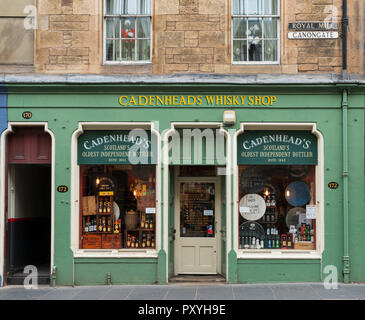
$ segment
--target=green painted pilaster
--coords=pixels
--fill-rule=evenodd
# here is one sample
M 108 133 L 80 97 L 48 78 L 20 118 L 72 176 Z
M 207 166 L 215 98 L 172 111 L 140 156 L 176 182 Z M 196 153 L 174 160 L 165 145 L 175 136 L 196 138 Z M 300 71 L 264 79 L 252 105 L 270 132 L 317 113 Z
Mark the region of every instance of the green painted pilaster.
M 348 195 L 349 189 L 348 181 L 349 177 L 348 158 L 348 94 L 348 90 L 344 89 L 342 95 L 342 144 L 343 148 L 342 152 L 343 156 L 343 205 L 344 239 L 343 267 L 344 282 L 349 284 L 350 280 L 350 268 L 349 245 L 349 202 L 348 204 L 349 199 Z
M 228 254 L 228 273 L 227 282 L 232 284 L 237 283 L 238 275 L 237 255 L 234 249 L 234 243 L 235 241 L 233 232 L 234 228 L 234 214 L 235 216 L 234 207 L 234 186 L 233 171 L 235 159 L 233 159 L 234 149 L 234 141 L 235 137 L 234 137 L 236 130 L 232 128 L 228 130 L 230 136 L 231 144 L 230 148 L 231 158 L 230 169 L 228 173 L 231 177 L 230 185 L 231 187 L 231 196 L 229 200 L 227 197 L 228 202 L 227 207 L 230 207 L 231 213 L 231 222 L 229 226 L 226 227 L 231 229 L 231 235 L 230 239 L 227 239 L 227 242 L 230 241 L 231 248 Z
M 54 224 L 54 266 L 56 266 L 56 285 L 73 285 L 73 253 L 70 248 L 71 228 L 71 218 L 70 214 L 71 210 L 71 176 L 70 172 L 71 164 L 71 150 L 70 146 L 71 136 L 73 132 L 77 128 L 76 124 L 67 119 L 66 115 L 59 115 L 49 122 L 49 128 L 54 133 L 55 139 L 55 159 L 54 163 L 55 169 L 55 184 Z M 56 191 L 58 185 L 65 185 L 69 187 L 69 191 L 65 193 L 60 193 Z

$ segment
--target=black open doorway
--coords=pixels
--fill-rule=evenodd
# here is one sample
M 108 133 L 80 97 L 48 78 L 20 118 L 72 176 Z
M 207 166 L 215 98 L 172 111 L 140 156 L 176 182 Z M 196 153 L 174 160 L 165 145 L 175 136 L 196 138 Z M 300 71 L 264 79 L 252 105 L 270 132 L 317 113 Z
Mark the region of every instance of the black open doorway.
M 7 246 L 6 273 L 6 283 L 9 285 L 22 285 L 27 274 L 23 273 L 25 266 L 36 266 L 38 275 L 38 284 L 49 284 L 50 274 L 51 234 L 51 166 L 34 164 L 30 165 L 23 165 L 9 165 L 8 196 Z
M 45 131 L 44 127 L 35 126 L 25 127 L 15 126 L 7 138 L 6 149 L 7 159 L 6 164 L 5 223 L 6 227 L 5 234 L 4 280 L 7 285 L 15 284 L 20 285 L 24 284 L 24 278 L 30 274 L 23 273 L 26 266 L 37 266 L 38 284 L 46 284 L 50 282 L 51 249 L 52 193 L 51 189 L 52 179 L 52 164 L 51 153 L 52 145 L 51 136 Z

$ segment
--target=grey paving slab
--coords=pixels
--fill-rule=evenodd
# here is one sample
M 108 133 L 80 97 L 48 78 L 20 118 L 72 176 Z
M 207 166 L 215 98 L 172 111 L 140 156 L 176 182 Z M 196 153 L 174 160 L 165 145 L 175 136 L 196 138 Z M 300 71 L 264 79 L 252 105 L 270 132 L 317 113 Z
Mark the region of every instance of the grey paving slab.
M 133 287 L 117 286 L 119 287 L 113 287 L 100 299 L 105 300 L 124 300 L 130 294 L 133 289 Z
M 197 288 L 197 293 L 196 300 L 234 300 L 233 286 L 215 286 L 214 288 L 206 286 L 200 286 L 198 287 Z
M 167 294 L 168 290 L 168 286 L 135 286 L 133 290 L 131 292 L 126 298 L 128 300 L 163 300 Z
M 99 300 L 103 298 L 111 289 L 111 287 L 109 286 L 94 286 L 92 287 L 85 287 L 80 290 L 77 294 L 73 296 L 72 300 Z
M 321 300 L 339 300 L 348 299 L 355 300 L 357 299 L 356 295 L 355 295 L 350 291 L 345 290 L 340 284 L 337 289 L 326 289 L 323 284 L 311 284 L 311 285 L 315 290 L 316 294 L 319 295 Z
M 45 300 L 70 300 L 82 290 L 81 288 L 65 287 L 59 287 L 55 288 L 52 288 L 50 292 L 42 298 Z
M 183 287 L 175 286 L 169 288 L 167 294 L 165 298 L 167 300 L 194 300 L 196 297 L 197 287 L 194 286 L 190 287 Z
M 296 284 L 290 285 L 292 284 L 286 285 L 275 284 L 270 286 L 274 294 L 275 299 L 280 300 L 320 300 L 321 298 L 316 292 L 314 288 L 309 285 L 294 285 Z
M 0 300 L 109 300 L 193 300 L 307 300 L 365 300 L 365 284 L 339 284 L 337 289 L 326 289 L 322 283 L 278 284 L 243 284 L 231 285 L 201 284 L 197 285 L 193 284 L 155 285 L 143 285 L 135 286 L 131 285 L 109 286 L 89 286 L 67 287 L 40 287 L 36 290 L 27 290 L 23 287 L 10 287 L 0 288 Z
M 233 292 L 236 300 L 275 300 L 275 296 L 273 291 L 269 285 L 264 286 L 256 285 L 236 285 L 238 286 L 233 286 Z
M 343 288 L 345 292 L 348 292 L 355 296 L 360 300 L 365 300 L 365 285 L 353 284 L 349 285 L 343 285 Z
M 45 296 L 50 292 L 50 288 L 27 289 L 23 287 L 15 287 L 13 288 L 5 288 L 1 291 L 3 292 L 0 296 L 0 300 L 30 300 L 41 299 Z

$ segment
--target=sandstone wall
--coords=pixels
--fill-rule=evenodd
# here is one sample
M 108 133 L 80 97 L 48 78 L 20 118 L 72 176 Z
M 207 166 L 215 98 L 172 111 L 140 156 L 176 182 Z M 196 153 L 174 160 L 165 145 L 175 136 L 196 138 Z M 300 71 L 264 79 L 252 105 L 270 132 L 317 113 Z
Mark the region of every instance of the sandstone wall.
M 240 74 L 273 73 L 295 74 L 300 73 L 341 73 L 342 59 L 342 38 L 330 40 L 289 40 L 287 36 L 287 27 L 289 22 L 308 21 L 327 21 L 341 23 L 342 7 L 342 0 L 281 0 L 281 27 L 280 64 L 264 65 L 239 65 L 231 63 L 231 0 L 155 0 L 153 10 L 153 45 L 152 63 L 143 65 L 113 65 L 103 64 L 103 9 L 101 0 L 38 0 L 38 25 L 35 44 L 35 70 L 40 73 L 91 73 L 102 74 L 107 73 L 142 74 L 195 73 Z M 349 73 L 364 73 L 364 41 L 362 24 L 365 15 L 362 0 L 349 0 Z

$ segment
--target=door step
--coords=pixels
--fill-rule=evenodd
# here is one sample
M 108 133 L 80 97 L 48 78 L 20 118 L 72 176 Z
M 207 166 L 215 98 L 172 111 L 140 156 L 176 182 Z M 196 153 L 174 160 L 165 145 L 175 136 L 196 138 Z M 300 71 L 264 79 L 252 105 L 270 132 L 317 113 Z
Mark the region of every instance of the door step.
M 221 283 L 226 283 L 226 279 L 221 275 L 179 275 L 173 277 L 169 279 L 169 283 L 212 283 L 216 284 Z
M 24 282 L 25 278 L 29 275 L 23 275 L 25 276 L 20 275 L 18 276 L 11 276 L 7 277 L 6 282 L 7 285 L 24 285 Z M 41 285 L 46 285 L 50 284 L 50 275 L 41 275 L 43 276 L 38 276 L 37 281 L 38 284 Z

